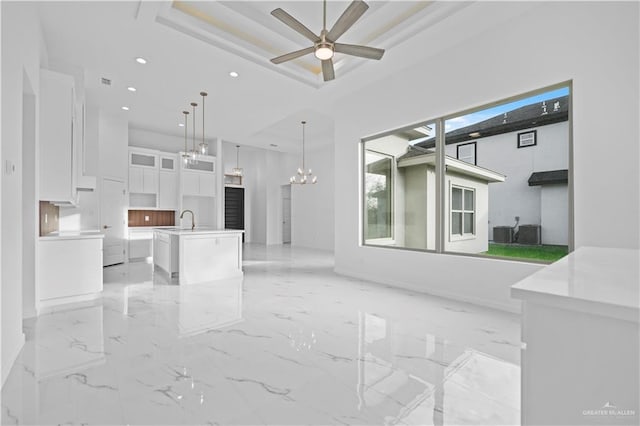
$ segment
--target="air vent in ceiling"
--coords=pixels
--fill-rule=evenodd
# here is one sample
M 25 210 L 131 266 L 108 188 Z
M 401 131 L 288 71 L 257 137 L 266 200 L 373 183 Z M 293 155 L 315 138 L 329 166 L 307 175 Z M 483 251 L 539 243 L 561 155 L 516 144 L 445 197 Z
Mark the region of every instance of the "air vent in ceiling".
M 101 83 L 104 85 L 110 86 L 111 84 L 111 80 L 103 77 L 101 79 Z

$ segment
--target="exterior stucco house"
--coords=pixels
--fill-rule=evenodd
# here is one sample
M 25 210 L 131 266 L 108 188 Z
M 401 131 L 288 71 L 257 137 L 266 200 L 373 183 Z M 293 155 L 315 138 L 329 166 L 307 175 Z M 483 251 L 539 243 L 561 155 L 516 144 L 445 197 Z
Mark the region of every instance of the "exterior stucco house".
M 494 228 L 513 227 L 515 232 L 529 228 L 539 228 L 540 234 L 537 241 L 520 239 L 524 243 L 535 244 L 568 245 L 568 161 L 569 153 L 568 143 L 569 133 L 568 122 L 569 96 L 561 96 L 534 103 L 446 133 L 445 138 L 446 155 L 468 163 L 493 170 L 498 170 L 506 176 L 505 182 L 499 185 L 490 185 L 488 189 L 490 202 L 488 208 L 487 238 L 491 241 L 504 242 L 499 234 L 494 236 Z M 432 149 L 436 141 L 432 138 L 416 144 L 417 148 Z

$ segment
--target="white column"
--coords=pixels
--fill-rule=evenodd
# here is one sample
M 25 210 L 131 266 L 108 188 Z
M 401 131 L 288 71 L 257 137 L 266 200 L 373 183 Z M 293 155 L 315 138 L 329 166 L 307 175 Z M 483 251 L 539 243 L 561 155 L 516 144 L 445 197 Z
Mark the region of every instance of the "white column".
M 223 229 L 224 225 L 224 170 L 223 151 L 222 144 L 222 138 L 218 137 L 216 140 L 216 201 L 216 227 L 219 229 Z

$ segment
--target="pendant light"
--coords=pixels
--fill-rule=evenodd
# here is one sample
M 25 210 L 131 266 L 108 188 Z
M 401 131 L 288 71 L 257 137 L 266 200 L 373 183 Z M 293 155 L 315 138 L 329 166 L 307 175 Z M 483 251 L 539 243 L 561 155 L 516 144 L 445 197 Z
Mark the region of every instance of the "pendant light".
M 234 168 L 233 169 L 232 173 L 233 175 L 242 177 L 243 175 L 243 169 L 239 167 L 239 151 L 240 145 L 236 145 L 237 152 L 236 167 Z
M 197 106 L 197 103 L 191 101 L 190 105 L 192 106 L 193 110 L 193 114 L 192 121 L 193 125 L 192 146 L 192 150 L 190 151 L 191 157 L 191 161 L 196 164 L 197 159 L 197 155 L 198 153 L 196 149 L 195 141 L 196 135 L 195 111 L 195 110 Z
M 188 153 L 187 142 L 187 120 L 189 112 L 187 111 L 183 111 L 184 117 L 184 127 L 185 131 L 184 142 L 184 150 L 182 154 L 182 157 L 184 164 L 188 164 L 188 163 L 190 159 L 190 154 Z
M 293 175 L 290 179 L 290 184 L 305 184 L 309 183 L 314 184 L 317 183 L 317 176 L 313 176 L 311 169 L 306 170 L 305 165 L 305 129 L 306 121 L 302 121 L 302 167 L 298 168 L 297 172 L 297 176 Z M 309 182 L 309 178 L 311 181 Z
M 208 153 L 208 145 L 205 141 L 205 98 L 208 94 L 203 91 L 199 93 L 202 97 L 202 117 L 203 115 L 202 124 L 202 141 L 199 146 L 200 150 L 199 149 L 199 153 L 203 155 L 207 155 Z

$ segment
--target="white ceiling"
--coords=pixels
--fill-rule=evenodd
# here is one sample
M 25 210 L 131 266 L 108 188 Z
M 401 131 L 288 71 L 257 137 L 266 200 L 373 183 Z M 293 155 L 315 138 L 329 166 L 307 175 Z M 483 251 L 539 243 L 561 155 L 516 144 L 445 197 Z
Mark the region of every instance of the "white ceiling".
M 183 109 L 191 111 L 190 102 L 201 103 L 200 91 L 206 91 L 206 137 L 217 136 L 234 143 L 284 151 L 300 150 L 301 120 L 307 120 L 306 140 L 310 146 L 332 143 L 333 137 L 333 120 L 328 104 L 371 81 L 382 80 L 397 70 L 410 65 L 412 57 L 393 53 L 404 43 L 467 5 L 462 2 L 386 1 L 368 1 L 370 8 L 339 40 L 344 43 L 361 44 L 387 49 L 381 62 L 335 54 L 336 80 L 323 83 L 318 61 L 311 55 L 280 65 L 272 64 L 269 59 L 291 51 L 309 47 L 310 42 L 269 14 L 279 6 L 318 34 L 322 26 L 322 2 L 318 0 L 302 1 L 103 1 L 43 2 L 38 4 L 50 66 L 83 70 L 87 97 L 105 110 L 122 113 L 121 106 L 128 105 L 129 126 L 181 137 L 185 131 L 177 124 L 183 121 Z M 327 5 L 327 28 L 331 27 L 348 5 L 350 1 L 329 1 Z M 199 106 L 196 112 L 196 127 L 201 129 L 202 111 Z M 101 85 L 101 77 L 112 79 L 112 86 Z M 149 62 L 143 66 L 134 61 L 140 55 Z M 229 71 L 239 72 L 239 78 L 230 78 Z M 126 90 L 128 86 L 137 87 L 135 94 Z

